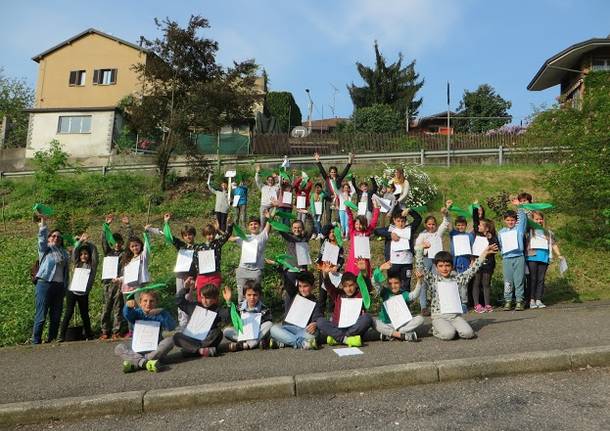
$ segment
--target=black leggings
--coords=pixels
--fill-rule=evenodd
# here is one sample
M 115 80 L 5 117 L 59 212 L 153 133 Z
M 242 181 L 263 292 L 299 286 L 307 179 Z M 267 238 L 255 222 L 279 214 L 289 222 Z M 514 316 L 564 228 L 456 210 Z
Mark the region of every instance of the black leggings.
M 484 272 L 478 271 L 475 275 L 473 280 L 472 289 L 472 294 L 474 305 L 480 304 L 480 294 L 481 290 L 483 291 L 484 301 L 484 306 L 491 305 L 490 300 L 490 288 L 491 280 L 493 273 L 491 272 Z
M 219 227 L 221 231 L 226 232 L 227 222 L 228 213 L 216 212 L 215 211 L 217 222 L 218 220 Z
M 528 261 L 529 277 L 529 283 L 531 291 L 531 299 L 538 300 L 542 300 L 544 292 L 545 284 L 545 277 L 548 266 L 548 264 L 546 263 L 534 261 Z
M 93 338 L 89 314 L 89 307 L 88 294 L 82 295 L 77 295 L 69 291 L 66 293 L 66 308 L 60 331 L 60 339 L 64 339 L 69 324 L 74 312 L 75 304 L 78 303 L 78 307 L 83 324 L 84 331 L 87 338 Z
M 174 344 L 179 347 L 184 351 L 188 353 L 197 353 L 199 348 L 212 347 L 217 347 L 220 343 L 222 341 L 223 335 L 222 331 L 217 327 L 209 331 L 206 337 L 201 341 L 186 335 L 180 332 L 176 332 L 173 336 Z

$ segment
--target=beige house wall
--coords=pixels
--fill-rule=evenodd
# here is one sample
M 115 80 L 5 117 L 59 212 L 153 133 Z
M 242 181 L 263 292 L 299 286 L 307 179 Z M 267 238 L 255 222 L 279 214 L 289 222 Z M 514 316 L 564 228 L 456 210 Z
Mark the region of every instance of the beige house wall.
M 90 107 L 105 107 L 116 106 L 123 97 L 141 89 L 141 85 L 135 72 L 131 69 L 134 64 L 146 62 L 146 54 L 134 48 L 95 33 L 90 33 L 48 54 L 39 61 L 39 69 L 36 90 L 35 108 L 67 108 Z M 108 85 L 93 85 L 93 75 L 95 69 L 117 69 L 116 84 Z M 69 86 L 69 79 L 70 71 L 86 70 L 85 86 Z

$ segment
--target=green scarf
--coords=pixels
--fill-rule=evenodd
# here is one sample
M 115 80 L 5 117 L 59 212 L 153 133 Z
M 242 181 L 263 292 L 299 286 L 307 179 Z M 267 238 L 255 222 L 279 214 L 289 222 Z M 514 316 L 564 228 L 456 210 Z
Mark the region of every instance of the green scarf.
M 245 241 L 246 239 L 247 241 L 247 237 L 245 233 L 241 227 L 238 225 L 236 223 L 233 227 L 233 232 L 240 238 Z
M 360 273 L 357 278 L 357 283 L 359 287 L 363 301 L 364 308 L 368 310 L 370 308 L 371 302 L 370 295 L 364 278 L 361 273 Z
M 269 220 L 268 223 L 276 230 L 281 232 L 285 232 L 287 233 L 291 231 L 290 227 L 280 222 L 272 220 Z
M 134 290 L 134 291 L 130 292 L 126 295 L 126 299 L 133 299 L 136 294 L 144 292 L 144 291 L 157 290 L 164 288 L 167 285 L 164 283 L 155 283 L 157 284 L 152 284 L 141 287 Z
M 108 223 L 104 223 L 102 227 L 103 233 L 106 241 L 110 247 L 114 247 L 116 244 L 116 242 L 112 233 L 110 227 Z
M 344 242 L 343 241 L 341 229 L 339 225 L 336 225 L 333 230 L 335 235 L 336 240 L 339 247 L 342 247 Z
M 373 272 L 373 277 L 376 282 L 381 283 L 384 281 L 385 281 L 386 277 L 385 276 L 379 267 L 377 267 Z
M 163 231 L 166 243 L 169 244 L 173 244 L 173 237 L 169 223 L 165 222 L 163 227 Z
M 230 312 L 232 324 L 234 328 L 239 332 L 237 333 L 243 333 L 243 322 L 241 317 L 236 308 L 235 304 L 231 302 L 230 303 Z
M 465 218 L 471 218 L 471 213 L 468 213 L 468 211 L 462 209 L 452 204 L 447 210 L 459 216 L 463 216 Z
M 144 240 L 144 246 L 148 255 L 152 254 L 151 253 L 151 249 L 150 242 L 147 232 L 144 232 L 143 236 Z
M 45 216 L 49 217 L 53 215 L 54 214 L 54 210 L 50 207 L 40 203 L 36 203 L 33 207 L 33 211 Z
M 550 203 L 529 203 L 527 204 L 520 204 L 519 207 L 524 209 L 531 210 L 542 210 L 554 208 L 554 205 Z

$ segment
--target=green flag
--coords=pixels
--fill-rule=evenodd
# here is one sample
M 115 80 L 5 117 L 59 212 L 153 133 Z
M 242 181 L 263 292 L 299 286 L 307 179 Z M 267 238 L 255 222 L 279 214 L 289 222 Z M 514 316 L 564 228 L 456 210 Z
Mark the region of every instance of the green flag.
M 360 273 L 357 278 L 357 283 L 359 287 L 363 301 L 364 308 L 368 310 L 370 308 L 371 302 L 369 293 L 367 285 L 362 273 Z
M 245 233 L 241 227 L 239 225 L 235 224 L 233 226 L 233 231 L 236 235 L 237 236 L 243 240 L 247 240 L 247 237 Z
M 106 241 L 110 247 L 114 247 L 116 244 L 116 242 L 112 233 L 110 227 L 108 223 L 104 223 L 102 227 L 103 233 Z
M 419 213 L 420 212 L 424 212 L 428 211 L 428 209 L 426 205 L 422 205 L 414 207 L 413 207 L 410 209 Z
M 298 217 L 291 212 L 279 209 L 277 209 L 274 214 L 274 216 L 285 219 L 295 219 Z
M 133 299 L 133 297 L 137 294 L 144 292 L 144 291 L 157 290 L 164 288 L 166 285 L 166 283 L 155 283 L 138 288 L 131 292 L 130 292 L 126 295 L 126 299 Z
M 462 217 L 467 218 L 471 217 L 471 213 L 468 213 L 468 211 L 462 209 L 452 204 L 447 210 L 459 216 L 464 216 Z
M 468 206 L 468 210 L 467 210 L 470 215 L 472 215 L 474 211 L 474 209 L 478 209 L 482 207 L 478 204 L 473 203 Z
M 70 246 L 74 246 L 76 243 L 76 241 L 74 237 L 69 233 L 65 233 L 64 235 L 63 233 L 63 239 L 64 245 Z
M 530 229 L 538 229 L 545 230 L 543 226 L 535 222 L 529 218 L 528 217 L 527 224 Z
M 550 203 L 528 203 L 526 204 L 520 204 L 519 207 L 524 209 L 533 210 L 542 210 L 554 208 L 554 205 Z
M 358 206 L 352 202 L 350 201 L 345 201 L 345 206 L 357 212 L 358 210 Z
M 234 328 L 239 332 L 237 333 L 242 333 L 243 331 L 243 322 L 241 317 L 236 308 L 235 304 L 231 302 L 230 305 L 230 312 L 232 324 Z
M 287 258 L 283 255 L 278 255 L 274 260 L 288 270 L 292 272 L 300 272 L 300 269 L 289 263 Z M 288 255 L 290 259 L 293 259 L 293 257 Z
M 285 167 L 280 167 L 280 168 L 279 172 L 281 177 L 287 181 L 290 181 L 290 177 L 287 172 Z
M 301 179 L 300 188 L 301 190 L 305 189 L 309 180 L 309 177 L 307 173 L 303 171 L 302 171 L 301 175 Z
M 147 232 L 144 232 L 143 236 L 144 240 L 144 246 L 147 253 L 147 254 L 151 254 L 151 250 L 150 241 Z
M 386 278 L 382 271 L 378 266 L 373 272 L 373 277 L 376 282 L 380 283 L 384 282 Z
M 343 240 L 342 236 L 341 227 L 338 225 L 336 225 L 333 230 L 335 235 L 335 238 L 339 247 L 342 247 L 343 245 Z
M 49 217 L 53 215 L 54 214 L 54 210 L 50 207 L 40 203 L 36 203 L 33 207 L 33 211 L 37 212 L 42 215 L 45 216 Z
M 165 222 L 163 228 L 163 233 L 167 244 L 173 244 L 173 237 L 169 223 Z
M 268 223 L 276 230 L 282 232 L 290 232 L 290 227 L 280 222 L 272 220 L 269 220 Z

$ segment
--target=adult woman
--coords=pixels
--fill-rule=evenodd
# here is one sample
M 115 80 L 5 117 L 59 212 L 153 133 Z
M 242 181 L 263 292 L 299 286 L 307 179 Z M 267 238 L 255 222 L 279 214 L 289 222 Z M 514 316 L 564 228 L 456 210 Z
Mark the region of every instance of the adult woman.
M 326 201 L 324 212 L 324 219 L 323 224 L 327 224 L 338 219 L 339 197 L 341 185 L 344 178 L 348 173 L 354 160 L 353 154 L 349 153 L 348 158 L 348 162 L 342 172 L 338 175 L 338 170 L 336 166 L 331 166 L 329 169 L 328 174 L 321 163 L 319 154 L 317 152 L 313 155 L 320 173 L 323 178 L 326 185 L 326 193 L 330 202 Z
M 408 197 L 410 189 L 409 183 L 404 174 L 404 170 L 401 168 L 396 168 L 394 175 L 391 181 L 395 188 L 394 193 L 396 200 L 396 204 L 402 209 L 404 209 L 404 200 Z
M 63 306 L 63 300 L 68 284 L 69 256 L 63 244 L 63 239 L 59 230 L 52 230 L 49 234 L 45 216 L 40 216 L 38 239 L 39 268 L 36 274 L 36 284 L 35 315 L 32 340 L 33 344 L 40 344 L 47 312 L 50 320 L 47 342 L 53 341 L 57 337 Z

